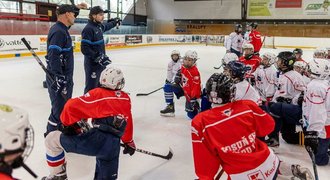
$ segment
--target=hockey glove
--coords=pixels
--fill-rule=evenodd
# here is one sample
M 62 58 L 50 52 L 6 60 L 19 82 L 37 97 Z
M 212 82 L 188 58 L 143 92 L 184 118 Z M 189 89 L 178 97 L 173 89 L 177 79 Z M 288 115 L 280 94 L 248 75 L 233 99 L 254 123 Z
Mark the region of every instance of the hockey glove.
M 302 106 L 302 105 L 304 97 L 304 91 L 302 91 L 298 98 L 297 103 L 301 108 Z
M 66 79 L 64 75 L 55 75 L 54 81 L 51 87 L 56 93 L 61 93 L 62 91 L 65 87 L 67 83 Z
M 75 122 L 75 124 L 68 126 L 66 126 L 62 124 L 58 127 L 58 130 L 62 132 L 64 135 L 71 136 L 78 135 L 80 133 L 79 129 L 80 129 L 78 125 Z
M 306 147 L 309 146 L 313 151 L 315 155 L 317 153 L 318 143 L 319 143 L 318 136 L 318 132 L 316 131 L 308 131 L 304 132 L 304 139 L 305 143 L 304 143 Z
M 110 64 L 111 64 L 111 61 L 107 55 L 103 54 L 102 54 L 96 58 L 95 61 L 97 63 L 104 67 L 105 67 Z
M 174 78 L 174 82 L 176 85 L 180 85 L 182 80 L 182 77 L 181 70 L 179 69 L 176 74 Z
M 170 81 L 166 79 L 165 82 L 165 84 L 171 84 L 171 82 Z
M 124 147 L 123 154 L 129 154 L 131 156 L 135 153 L 136 147 L 134 142 L 133 140 L 127 143 L 124 143 Z
M 121 21 L 123 21 L 119 18 L 112 18 L 107 21 L 109 23 L 114 22 L 117 26 L 121 25 Z
M 200 110 L 200 106 L 198 101 L 195 99 L 191 99 L 190 101 L 186 101 L 186 103 L 185 108 L 186 112 L 192 112 L 196 110 L 198 111 Z
M 93 122 L 93 126 L 101 130 L 101 131 L 110 133 L 120 138 L 124 133 L 127 123 L 126 119 L 122 116 L 120 115 L 116 115 L 118 116 L 113 116 L 104 118 L 96 119 Z

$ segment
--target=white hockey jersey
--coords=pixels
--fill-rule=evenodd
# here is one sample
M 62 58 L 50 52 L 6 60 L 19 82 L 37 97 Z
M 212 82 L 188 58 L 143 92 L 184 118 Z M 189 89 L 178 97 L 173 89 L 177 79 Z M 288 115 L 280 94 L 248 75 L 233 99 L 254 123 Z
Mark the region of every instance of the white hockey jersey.
M 265 68 L 263 66 L 259 66 L 254 73 L 256 83 L 255 87 L 258 91 L 263 101 L 266 101 L 268 97 L 269 98 L 273 97 L 276 90 L 277 76 L 277 70 L 273 64 L 272 66 Z
M 307 127 L 307 131 L 315 131 L 319 132 L 319 137 L 323 139 L 330 138 L 330 88 L 329 84 L 327 80 L 321 80 L 313 79 L 308 85 L 304 96 L 303 107 L 302 105 L 303 111 L 303 117 L 305 124 Z
M 259 105 L 261 104 L 261 100 L 260 96 L 257 91 L 248 81 L 244 80 L 240 82 L 235 84 L 236 91 L 235 92 L 234 100 L 251 100 L 257 104 Z
M 235 33 L 237 32 L 233 32 L 228 36 L 230 37 L 226 38 L 226 42 L 224 43 L 226 48 L 226 50 L 230 50 L 232 48 L 237 51 L 242 52 L 243 36 L 240 34 Z
M 181 69 L 182 61 L 183 60 L 177 60 L 179 61 L 175 62 L 172 60 L 170 60 L 169 64 L 168 62 L 167 73 L 167 78 L 166 78 L 169 82 L 173 82 L 174 80 L 174 78 L 178 70 Z
M 287 98 L 292 100 L 292 104 L 297 104 L 297 101 L 302 91 L 305 91 L 306 87 L 306 85 L 302 76 L 302 75 L 295 71 L 291 70 L 283 74 L 280 74 L 279 77 L 276 90 L 272 101 L 276 102 L 276 98 L 281 97 Z

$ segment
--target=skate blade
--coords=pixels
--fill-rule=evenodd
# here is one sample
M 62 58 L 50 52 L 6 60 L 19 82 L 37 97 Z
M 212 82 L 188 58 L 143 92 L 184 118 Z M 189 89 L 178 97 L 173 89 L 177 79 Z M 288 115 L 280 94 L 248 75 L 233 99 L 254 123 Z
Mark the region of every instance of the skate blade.
M 160 113 L 161 116 L 166 117 L 174 117 L 176 115 L 173 113 L 165 113 L 167 114 Z

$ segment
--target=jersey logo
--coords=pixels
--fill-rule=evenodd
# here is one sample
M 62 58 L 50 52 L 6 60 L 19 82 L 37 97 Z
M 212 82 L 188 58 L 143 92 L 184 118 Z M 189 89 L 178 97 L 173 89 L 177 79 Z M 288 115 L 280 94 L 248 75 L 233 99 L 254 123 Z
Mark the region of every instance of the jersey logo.
M 193 127 L 191 127 L 191 133 L 193 134 L 197 134 L 195 135 L 199 136 L 198 131 Z
M 222 112 L 222 113 L 227 116 L 229 117 L 231 115 L 232 111 L 231 109 L 227 109 Z
M 259 169 L 257 172 L 252 172 L 254 173 L 248 174 L 248 176 L 249 180 L 265 180 L 265 178 L 264 178 L 262 173 Z

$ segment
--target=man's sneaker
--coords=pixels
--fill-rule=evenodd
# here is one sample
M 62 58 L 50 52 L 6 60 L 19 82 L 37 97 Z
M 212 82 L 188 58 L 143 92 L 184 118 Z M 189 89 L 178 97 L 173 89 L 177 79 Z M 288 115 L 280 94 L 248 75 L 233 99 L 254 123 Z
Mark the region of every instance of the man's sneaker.
M 271 147 L 279 147 L 279 140 L 275 138 L 270 138 L 265 141 L 268 146 Z
M 163 116 L 171 117 L 175 116 L 174 111 L 175 113 L 174 104 L 175 103 L 169 104 L 165 107 L 166 108 L 160 111 L 160 115 Z
M 314 178 L 312 174 L 308 168 L 302 167 L 299 165 L 292 165 L 291 167 L 292 173 L 294 176 L 295 177 L 299 178 L 301 180 L 314 180 Z

